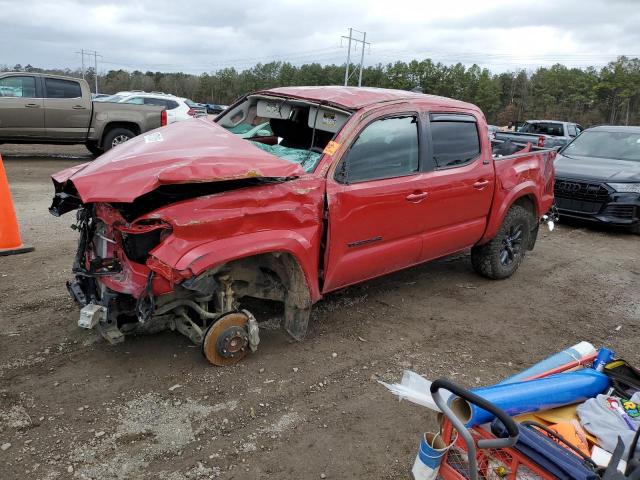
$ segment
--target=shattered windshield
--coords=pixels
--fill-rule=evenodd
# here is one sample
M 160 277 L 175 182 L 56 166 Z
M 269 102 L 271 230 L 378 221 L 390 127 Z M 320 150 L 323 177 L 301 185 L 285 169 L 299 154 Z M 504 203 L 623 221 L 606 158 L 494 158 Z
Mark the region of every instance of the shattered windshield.
M 249 141 L 257 147 L 284 160 L 299 164 L 309 173 L 315 170 L 324 149 L 328 143 L 346 122 L 349 116 L 347 112 L 332 110 L 328 107 L 321 107 L 304 101 L 285 98 L 249 98 L 243 102 L 230 108 L 216 121 L 230 132 Z
M 285 147 L 277 144 L 273 145 L 264 144 L 264 143 L 253 141 L 251 143 L 257 147 L 280 158 L 291 162 L 300 164 L 307 173 L 311 173 L 315 168 L 320 157 L 321 153 L 309 150 L 305 150 Z

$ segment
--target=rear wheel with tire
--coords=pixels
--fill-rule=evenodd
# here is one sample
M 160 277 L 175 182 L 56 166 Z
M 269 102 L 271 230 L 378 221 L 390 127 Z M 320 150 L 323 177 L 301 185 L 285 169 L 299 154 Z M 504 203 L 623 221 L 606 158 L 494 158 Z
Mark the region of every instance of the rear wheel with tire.
M 95 156 L 99 156 L 100 155 L 104 152 L 102 148 L 99 147 L 97 143 L 93 142 L 87 142 L 85 145 L 88 150 Z
M 135 136 L 134 132 L 126 128 L 119 127 L 111 130 L 105 135 L 103 141 L 104 151 L 107 151 L 116 146 L 126 142 Z
M 531 243 L 531 232 L 535 219 L 531 212 L 518 205 L 513 205 L 505 217 L 502 225 L 494 238 L 486 244 L 473 247 L 471 251 L 472 266 L 477 273 L 490 279 L 502 279 L 510 277 L 518 268 L 524 257 L 527 249 Z

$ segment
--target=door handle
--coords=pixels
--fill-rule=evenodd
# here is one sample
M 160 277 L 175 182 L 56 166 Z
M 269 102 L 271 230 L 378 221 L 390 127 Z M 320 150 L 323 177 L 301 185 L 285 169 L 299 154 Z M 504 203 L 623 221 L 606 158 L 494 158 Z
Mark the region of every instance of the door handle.
M 490 184 L 489 180 L 483 179 L 481 180 L 479 180 L 475 183 L 473 185 L 474 188 L 480 190 L 484 189 L 484 188 Z
M 87 108 L 81 105 L 76 105 L 71 108 L 78 110 L 85 109 Z
M 415 191 L 407 196 L 406 200 L 410 202 L 417 203 L 423 200 L 424 199 L 428 196 L 428 192 L 419 191 Z
M 24 105 L 26 106 L 24 107 L 31 108 L 39 108 L 40 106 L 40 104 L 34 103 L 29 103 Z

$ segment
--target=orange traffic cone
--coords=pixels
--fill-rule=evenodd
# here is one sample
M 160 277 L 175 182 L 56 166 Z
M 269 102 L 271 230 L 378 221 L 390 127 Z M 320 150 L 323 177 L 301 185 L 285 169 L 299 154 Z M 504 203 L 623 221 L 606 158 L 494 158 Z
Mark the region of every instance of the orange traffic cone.
M 29 252 L 35 249 L 29 246 L 25 246 L 22 242 L 10 192 L 8 183 L 1 156 L 0 157 L 0 256 L 14 254 Z

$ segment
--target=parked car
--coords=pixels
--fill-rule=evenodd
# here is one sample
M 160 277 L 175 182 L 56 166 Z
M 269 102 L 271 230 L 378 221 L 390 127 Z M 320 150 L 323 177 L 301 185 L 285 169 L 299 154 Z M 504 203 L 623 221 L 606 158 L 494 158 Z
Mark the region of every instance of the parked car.
M 570 217 L 627 227 L 640 235 L 640 127 L 610 126 L 600 126 L 586 130 L 572 142 L 560 151 L 555 161 L 556 173 L 555 194 L 557 206 L 561 216 Z
M 144 105 L 150 105 L 161 106 L 165 108 L 167 112 L 167 123 L 186 120 L 196 117 L 206 115 L 206 109 L 198 104 L 186 98 L 176 96 L 159 92 L 119 92 L 117 95 L 118 98 L 117 103 Z
M 92 101 L 89 86 L 85 80 L 69 77 L 35 73 L 10 72 L 0 74 L 0 143 L 85 144 L 92 153 L 99 154 L 136 136 L 167 123 L 167 116 L 162 107 L 141 107 Z
M 53 175 L 55 190 L 51 212 L 57 216 L 76 209 L 80 239 L 73 269 L 77 276 L 68 288 L 82 308 L 80 325 L 98 328 L 110 342 L 122 341 L 124 332 L 177 329 L 203 348 L 205 356 L 216 365 L 233 364 L 258 345 L 257 322 L 244 303 L 247 297 L 274 300 L 284 303 L 284 328 L 295 340 L 304 338 L 312 305 L 328 293 L 388 273 L 471 248 L 472 267 L 482 275 L 497 280 L 511 276 L 535 243 L 540 219 L 553 205 L 554 150 L 543 150 L 493 158 L 485 118 L 478 107 L 460 101 L 396 90 L 344 87 L 290 87 L 260 91 L 239 100 L 214 122 L 203 119 L 169 125 L 154 142 L 139 138 L 89 164 L 79 165 Z M 258 128 L 256 137 L 244 139 L 233 133 L 262 125 L 266 118 L 273 136 Z
M 583 127 L 575 123 L 546 120 L 529 120 L 514 131 L 497 131 L 494 139 L 503 141 L 510 140 L 516 144 L 531 143 L 539 147 L 550 148 L 557 148 L 565 145 L 579 134 L 583 130 Z
M 206 110 L 208 114 L 216 114 L 216 115 L 224 111 L 224 110 L 229 107 L 225 105 L 211 104 L 205 104 L 206 106 Z

